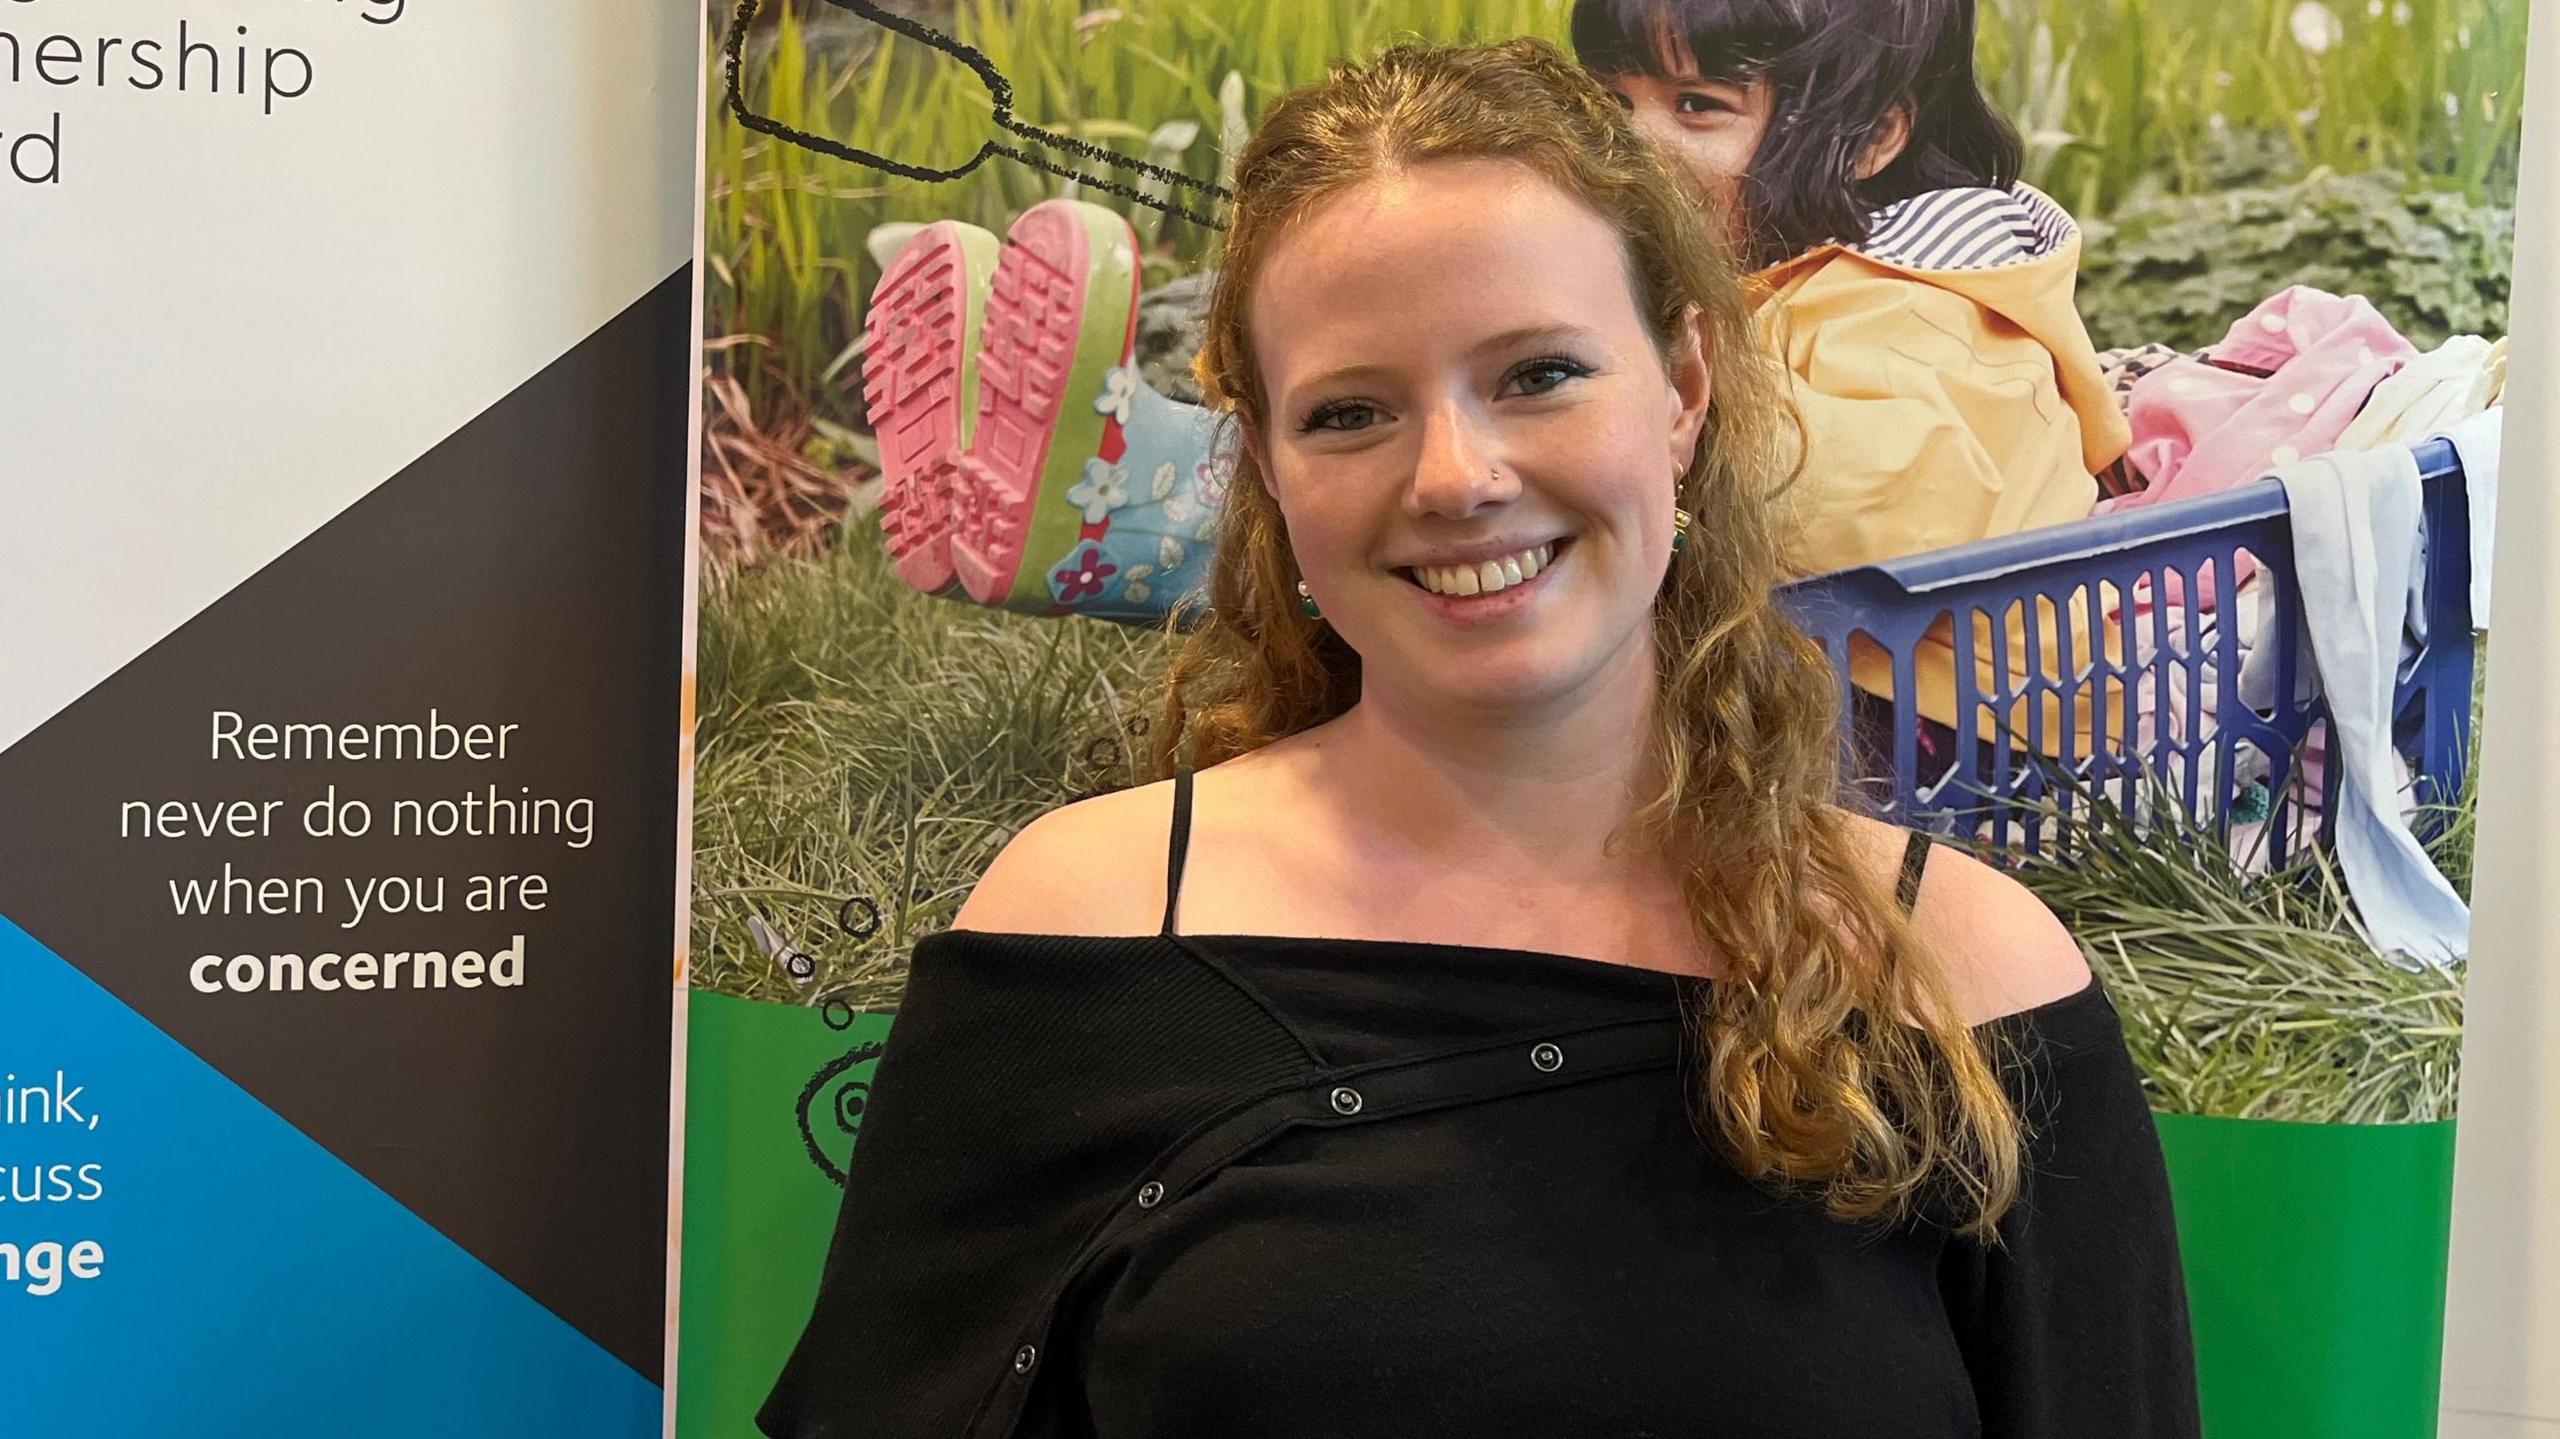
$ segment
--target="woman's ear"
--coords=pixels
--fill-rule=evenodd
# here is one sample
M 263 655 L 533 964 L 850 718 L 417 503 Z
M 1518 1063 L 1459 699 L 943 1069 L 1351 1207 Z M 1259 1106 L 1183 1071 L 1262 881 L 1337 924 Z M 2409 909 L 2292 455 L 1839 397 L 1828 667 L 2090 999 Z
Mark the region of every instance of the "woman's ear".
M 1671 409 L 1672 464 L 1684 472 L 1693 456 L 1706 416 L 1712 392 L 1712 355 L 1705 339 L 1700 310 L 1694 303 L 1685 309 L 1679 329 L 1666 355 L 1666 396 Z
M 1861 182 L 1871 179 L 1898 159 L 1908 145 L 1912 127 L 1912 109 L 1908 100 L 1896 104 L 1877 122 L 1859 162 L 1857 178 Z

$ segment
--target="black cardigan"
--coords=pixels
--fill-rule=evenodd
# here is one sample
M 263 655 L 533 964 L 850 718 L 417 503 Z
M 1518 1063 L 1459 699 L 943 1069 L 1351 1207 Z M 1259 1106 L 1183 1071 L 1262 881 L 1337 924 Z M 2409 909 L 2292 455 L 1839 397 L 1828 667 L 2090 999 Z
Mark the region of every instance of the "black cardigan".
M 2033 1130 L 2029 1189 L 1992 1250 L 1928 1225 L 1849 1226 L 1746 1185 L 1698 1139 L 1688 1117 L 1682 991 L 1706 981 L 1561 955 L 1463 946 L 1245 936 L 1074 937 L 952 931 L 923 940 L 875 1083 L 813 1318 L 757 1423 L 770 1436 L 1242 1439 L 1481 1436 L 2184 1439 L 2199 1432 L 2186 1305 L 2160 1149 L 2110 1004 L 2099 986 L 2004 1021 L 2020 1055 L 2004 1073 Z

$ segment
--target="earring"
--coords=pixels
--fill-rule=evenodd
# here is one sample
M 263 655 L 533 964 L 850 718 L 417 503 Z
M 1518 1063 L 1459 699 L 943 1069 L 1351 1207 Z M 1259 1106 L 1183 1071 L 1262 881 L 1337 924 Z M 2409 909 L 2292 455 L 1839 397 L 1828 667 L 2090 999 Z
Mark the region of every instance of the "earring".
M 1310 618 L 1321 618 L 1320 607 L 1313 597 L 1306 580 L 1300 579 L 1296 585 L 1296 590 L 1300 598 L 1302 611 Z
M 1675 506 L 1673 516 L 1674 532 L 1671 548 L 1675 555 L 1684 548 L 1688 538 L 1688 532 L 1692 522 L 1692 516 L 1684 509 Z

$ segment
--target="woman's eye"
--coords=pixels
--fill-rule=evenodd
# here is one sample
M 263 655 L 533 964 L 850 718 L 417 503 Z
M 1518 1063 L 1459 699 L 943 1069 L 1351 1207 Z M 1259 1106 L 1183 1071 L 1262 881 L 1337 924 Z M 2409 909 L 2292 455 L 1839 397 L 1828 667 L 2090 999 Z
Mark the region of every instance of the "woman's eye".
M 1529 362 L 1514 372 L 1513 380 L 1522 393 L 1533 395 L 1547 393 L 1567 381 L 1591 374 L 1589 367 L 1568 359 L 1552 358 Z
M 1674 105 L 1676 113 L 1687 115 L 1693 114 L 1730 113 L 1735 108 L 1718 97 L 1701 92 L 1682 92 L 1675 98 Z
M 1610 97 L 1623 109 L 1633 113 L 1635 107 L 1635 103 L 1631 96 L 1621 91 L 1609 91 Z
M 1377 413 L 1374 407 L 1361 402 L 1335 402 L 1316 408 L 1301 424 L 1301 433 L 1329 430 L 1349 432 L 1367 428 L 1376 421 Z

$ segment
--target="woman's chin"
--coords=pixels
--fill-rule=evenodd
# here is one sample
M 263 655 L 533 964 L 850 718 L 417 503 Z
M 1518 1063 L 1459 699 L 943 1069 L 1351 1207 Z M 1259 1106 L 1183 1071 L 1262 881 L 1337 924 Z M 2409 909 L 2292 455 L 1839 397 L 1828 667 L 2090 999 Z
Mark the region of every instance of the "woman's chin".
M 1495 720 L 1504 715 L 1546 712 L 1594 679 L 1586 664 L 1542 636 L 1529 638 L 1468 653 L 1438 653 L 1414 659 L 1404 672 L 1417 683 L 1401 686 L 1457 725 Z

